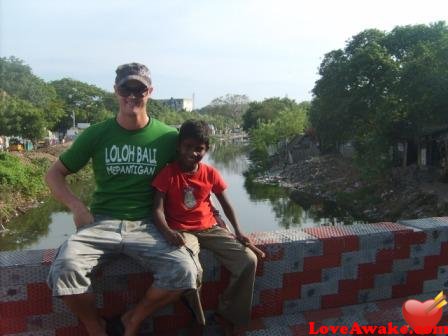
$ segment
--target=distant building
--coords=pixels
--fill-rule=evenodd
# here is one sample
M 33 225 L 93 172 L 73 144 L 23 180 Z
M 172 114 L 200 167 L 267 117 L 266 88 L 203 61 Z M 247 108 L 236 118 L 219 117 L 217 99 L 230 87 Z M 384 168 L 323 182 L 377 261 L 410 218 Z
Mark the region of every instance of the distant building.
M 67 130 L 65 138 L 70 141 L 74 140 L 77 136 L 79 132 L 79 129 L 72 127 L 71 128 Z
M 184 110 L 190 112 L 193 110 L 193 100 L 189 98 L 172 98 L 168 99 L 157 99 L 155 100 L 167 106 L 176 111 L 179 111 Z
M 91 124 L 89 123 L 78 123 L 77 126 L 78 129 L 85 129 L 89 127 L 90 127 Z

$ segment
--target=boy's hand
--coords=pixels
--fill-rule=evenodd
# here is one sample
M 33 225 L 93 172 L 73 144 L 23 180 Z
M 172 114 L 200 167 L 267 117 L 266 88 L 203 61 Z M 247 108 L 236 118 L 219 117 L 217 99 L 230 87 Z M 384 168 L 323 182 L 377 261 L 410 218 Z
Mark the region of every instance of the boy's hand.
M 240 232 L 236 233 L 235 234 L 236 237 L 243 245 L 252 244 L 252 242 L 249 237 L 246 236 Z
M 254 245 L 250 238 L 246 236 L 240 232 L 239 232 L 235 234 L 235 237 L 244 245 L 250 249 L 254 252 L 258 259 L 264 259 L 266 255 L 265 254 L 264 252 Z
M 227 229 L 227 226 L 225 222 L 219 214 L 220 213 L 216 213 L 215 212 L 214 217 L 218 226 L 223 228 Z
M 180 246 L 185 245 L 185 241 L 182 235 L 178 232 L 174 230 L 166 230 L 164 234 L 169 243 L 175 246 Z

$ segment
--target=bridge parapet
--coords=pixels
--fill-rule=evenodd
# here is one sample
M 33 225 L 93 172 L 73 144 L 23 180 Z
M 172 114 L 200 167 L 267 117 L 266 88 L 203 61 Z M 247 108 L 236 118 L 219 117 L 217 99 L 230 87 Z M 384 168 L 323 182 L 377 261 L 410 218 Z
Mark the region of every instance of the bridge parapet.
M 340 226 L 330 226 L 256 233 L 251 235 L 254 241 L 266 253 L 266 257 L 257 268 L 253 307 L 253 318 L 262 318 L 364 303 L 448 289 L 448 217 L 438 217 L 403 221 L 396 223 L 389 222 Z M 0 252 L 0 334 L 20 336 L 41 335 L 84 335 L 85 330 L 59 299 L 53 298 L 45 282 L 50 265 L 55 256 L 56 250 Z M 120 314 L 136 302 L 143 294 L 152 281 L 152 276 L 131 260 L 124 256 L 116 261 L 107 265 L 96 273 L 95 290 L 97 294 L 97 304 L 104 316 L 109 317 Z M 202 297 L 208 320 L 218 303 L 219 295 L 228 283 L 229 275 L 209 251 L 202 251 L 200 256 L 204 267 L 204 284 L 202 290 Z M 143 331 L 162 335 L 175 334 L 181 331 L 191 323 L 192 317 L 183 304 L 178 303 L 159 312 L 143 326 Z

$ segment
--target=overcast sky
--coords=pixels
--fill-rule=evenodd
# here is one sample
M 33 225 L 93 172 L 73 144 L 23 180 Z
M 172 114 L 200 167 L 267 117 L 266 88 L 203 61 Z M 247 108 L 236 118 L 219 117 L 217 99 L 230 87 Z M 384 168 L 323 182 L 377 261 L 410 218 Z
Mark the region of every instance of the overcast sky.
M 252 101 L 271 97 L 287 97 L 301 101 L 311 99 L 311 91 L 318 76 L 317 70 L 324 54 L 335 49 L 343 48 L 349 38 L 365 29 L 372 28 L 389 31 L 398 25 L 425 24 L 443 20 L 448 22 L 448 0 L 411 1 L 407 0 L 332 0 L 163 0 L 120 0 L 0 0 L 0 56 L 17 56 L 31 66 L 35 74 L 47 81 L 69 77 L 98 86 L 111 92 L 117 65 L 134 61 L 146 64 L 151 70 L 155 89 L 153 98 L 191 98 L 194 92 L 196 107 L 202 107 L 215 98 L 229 93 L 246 94 Z

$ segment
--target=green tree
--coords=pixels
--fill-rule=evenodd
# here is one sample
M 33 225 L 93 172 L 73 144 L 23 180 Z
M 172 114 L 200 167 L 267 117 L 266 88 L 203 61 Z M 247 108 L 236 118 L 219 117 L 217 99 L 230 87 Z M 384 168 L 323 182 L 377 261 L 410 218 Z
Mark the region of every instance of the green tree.
M 219 115 L 229 117 L 236 122 L 240 123 L 243 115 L 249 107 L 249 103 L 250 101 L 248 95 L 230 94 L 213 99 L 209 104 L 198 111 L 199 113 L 204 114 L 212 115 L 214 116 Z
M 53 88 L 44 82 L 44 81 L 33 74 L 30 67 L 21 60 L 15 57 L 10 57 L 8 58 L 0 58 L 0 88 L 9 94 L 31 102 L 34 105 L 40 107 L 44 107 L 57 97 Z
M 363 134 L 371 132 L 377 123 L 378 113 L 384 110 L 384 105 L 394 101 L 389 99 L 396 79 L 396 65 L 380 42 L 386 36 L 378 30 L 367 30 L 357 35 L 349 42 L 344 50 L 332 51 L 325 56 L 319 71 L 321 78 L 317 81 L 313 91 L 315 98 L 312 103 L 310 114 L 310 121 L 317 130 L 320 137 L 322 148 L 331 147 L 348 140 L 352 140 L 354 134 Z M 390 109 L 386 115 L 392 117 Z
M 233 129 L 241 127 L 242 121 L 242 116 L 246 111 L 249 105 L 249 99 L 247 95 L 231 94 L 228 94 L 214 99 L 206 106 L 196 111 L 206 119 L 209 123 L 214 125 L 219 133 L 227 133 Z
M 62 103 L 58 98 L 56 92 L 53 87 L 42 80 L 33 74 L 30 67 L 21 60 L 15 57 L 0 58 L 0 91 L 5 91 L 9 96 L 14 96 L 29 102 L 34 106 L 42 110 L 46 128 L 52 129 L 63 115 Z
M 53 81 L 50 84 L 55 90 L 59 98 L 63 103 L 64 116 L 57 125 L 58 130 L 65 131 L 73 125 L 72 115 L 74 115 L 76 122 L 95 123 L 113 116 L 115 111 L 108 110 L 119 106 L 114 103 L 114 99 L 113 95 L 93 85 L 87 84 L 83 82 L 68 78 L 62 78 L 64 79 Z
M 44 116 L 44 111 L 40 108 L 36 107 L 30 103 L 19 98 L 8 96 L 3 96 L 0 106 L 0 134 L 12 136 L 20 136 L 24 138 L 29 139 L 35 143 L 45 135 L 46 123 Z
M 395 28 L 388 37 L 387 43 L 390 47 L 394 57 L 400 61 L 400 84 L 397 90 L 405 111 L 403 118 L 412 128 L 417 135 L 426 127 L 435 125 L 448 123 L 448 116 L 446 112 L 448 108 L 448 102 L 447 98 L 448 90 L 448 28 L 444 22 L 439 22 L 429 26 L 421 25 L 401 27 Z
M 418 138 L 428 126 L 448 122 L 447 111 L 447 47 L 448 31 L 444 22 L 434 24 L 398 27 L 388 33 L 372 29 L 363 31 L 348 41 L 344 49 L 332 51 L 326 54 L 319 70 L 320 77 L 313 90 L 314 96 L 310 112 L 310 122 L 317 132 L 323 150 L 334 150 L 338 144 L 351 140 L 355 141 L 359 162 L 370 162 L 375 165 L 366 164 L 366 168 L 372 168 L 379 172 L 389 166 L 389 149 L 392 144 L 401 139 Z
M 292 138 L 295 135 L 303 133 L 308 124 L 308 116 L 309 106 L 308 102 L 303 104 L 295 104 L 294 107 L 285 109 L 279 112 L 275 118 L 275 119 L 257 123 L 257 127 L 250 129 L 250 143 L 253 150 L 254 150 L 252 158 L 262 163 L 268 158 L 268 148 L 271 146 L 275 146 L 282 141 L 285 142 Z
M 297 106 L 297 103 L 293 100 L 286 98 L 270 98 L 260 102 L 251 102 L 247 110 L 243 116 L 243 129 L 248 131 L 252 128 L 257 127 L 258 123 L 263 122 L 271 121 L 277 117 L 280 112 L 284 110 L 293 108 Z

